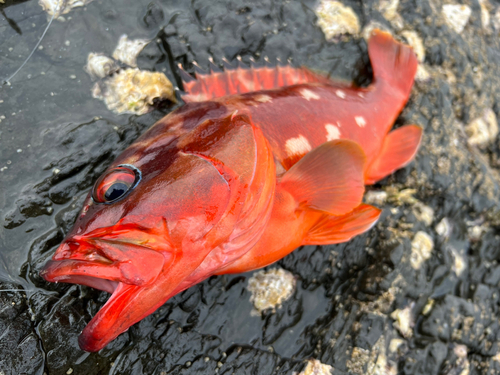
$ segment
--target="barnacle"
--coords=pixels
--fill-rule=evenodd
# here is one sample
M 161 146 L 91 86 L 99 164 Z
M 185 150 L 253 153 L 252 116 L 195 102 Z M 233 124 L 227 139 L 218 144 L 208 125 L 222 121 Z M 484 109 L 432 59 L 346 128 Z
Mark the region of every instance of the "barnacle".
M 141 115 L 149 112 L 155 100 L 168 99 L 175 103 L 176 100 L 173 85 L 163 73 L 158 72 L 142 71 L 138 69 L 124 69 L 106 79 L 95 84 L 93 90 L 93 96 L 104 101 L 109 109 L 119 113 L 129 113 Z
M 39 3 L 43 10 L 47 12 L 50 16 L 54 15 L 55 19 L 62 15 L 69 13 L 73 8 L 80 7 L 84 6 L 93 1 L 94 0 L 39 0 Z
M 252 295 L 250 299 L 256 309 L 259 313 L 269 308 L 275 309 L 279 305 L 291 297 L 295 289 L 295 278 L 291 273 L 282 269 L 273 269 L 266 271 L 260 271 L 256 273 L 249 279 L 248 288 Z
M 315 11 L 318 18 L 317 24 L 322 30 L 327 40 L 332 39 L 343 34 L 358 34 L 360 30 L 360 27 L 358 18 L 352 9 L 344 5 L 340 1 L 322 0 Z

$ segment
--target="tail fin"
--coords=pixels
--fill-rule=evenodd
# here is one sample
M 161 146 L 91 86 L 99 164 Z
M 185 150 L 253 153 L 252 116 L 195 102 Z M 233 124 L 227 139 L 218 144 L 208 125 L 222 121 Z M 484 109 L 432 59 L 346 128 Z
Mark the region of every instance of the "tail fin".
M 375 82 L 380 81 L 385 81 L 392 90 L 398 90 L 406 99 L 409 95 L 414 81 L 414 77 L 416 73 L 418 62 L 417 58 L 411 47 L 398 42 L 389 33 L 379 30 L 375 30 L 370 38 L 368 42 L 368 51 L 373 70 L 374 78 Z

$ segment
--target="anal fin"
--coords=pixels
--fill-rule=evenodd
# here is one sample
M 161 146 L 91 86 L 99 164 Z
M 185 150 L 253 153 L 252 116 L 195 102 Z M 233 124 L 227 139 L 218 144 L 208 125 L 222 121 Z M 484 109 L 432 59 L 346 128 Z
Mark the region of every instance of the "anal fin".
M 377 221 L 381 213 L 381 209 L 365 204 L 361 204 L 349 213 L 341 216 L 327 215 L 323 215 L 313 227 L 309 231 L 303 241 L 303 245 L 321 245 L 342 243 L 348 241 L 354 237 L 369 230 Z
M 373 184 L 397 170 L 408 164 L 414 157 L 418 149 L 422 135 L 422 128 L 416 125 L 405 125 L 387 134 L 383 142 L 381 150 L 379 154 L 376 158 L 368 167 L 365 172 L 365 184 Z

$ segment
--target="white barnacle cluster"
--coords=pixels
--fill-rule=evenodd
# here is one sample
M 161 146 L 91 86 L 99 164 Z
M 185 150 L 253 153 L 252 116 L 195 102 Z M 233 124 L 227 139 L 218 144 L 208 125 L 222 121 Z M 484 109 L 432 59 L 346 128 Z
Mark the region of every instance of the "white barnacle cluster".
M 133 67 L 137 67 L 137 57 L 143 49 L 150 41 L 146 39 L 137 39 L 133 40 L 129 39 L 127 35 L 122 35 L 119 40 L 118 44 L 113 53 L 113 58 L 122 62 L 129 66 Z
M 260 271 L 254 274 L 249 280 L 247 289 L 249 290 L 251 294 L 250 301 L 254 306 L 258 314 L 267 309 L 275 309 L 294 294 L 296 282 L 293 274 L 280 268 L 266 271 Z
M 69 13 L 73 8 L 80 7 L 84 6 L 93 1 L 94 0 L 39 0 L 39 3 L 43 10 L 47 12 L 49 16 L 54 16 L 57 20 L 61 15 Z
M 130 113 L 140 115 L 150 111 L 155 100 L 169 99 L 174 102 L 176 101 L 173 85 L 163 73 L 147 71 L 137 69 L 137 57 L 142 50 L 150 41 L 144 39 L 131 40 L 124 34 L 120 39 L 112 55 L 113 59 L 101 53 L 90 53 L 87 62 L 85 69 L 93 80 L 98 80 L 92 89 L 93 97 L 103 100 L 109 109 L 119 113 Z M 121 69 L 118 61 L 127 66 Z
M 482 116 L 474 119 L 465 127 L 465 131 L 468 136 L 468 144 L 476 146 L 486 146 L 491 143 L 495 140 L 497 136 L 499 131 L 497 118 L 494 111 L 490 108 L 487 108 L 482 114 Z
M 400 30 L 404 24 L 403 18 L 401 16 L 398 12 L 399 0 L 380 0 L 378 4 L 378 10 L 383 16 L 396 30 Z
M 174 91 L 171 83 L 165 75 L 157 72 L 143 71 L 133 68 L 122 70 L 110 77 L 102 84 L 97 83 L 93 89 L 93 96 L 104 101 L 109 109 L 119 113 L 129 113 L 141 115 L 150 111 L 155 99 L 167 98 L 171 100 L 175 100 Z
M 467 5 L 459 4 L 445 4 L 442 8 L 443 17 L 447 25 L 458 34 L 462 33 L 465 27 L 468 22 L 472 12 L 471 8 Z
M 397 309 L 391 313 L 391 317 L 394 321 L 394 327 L 400 332 L 403 337 L 408 338 L 412 337 L 413 333 L 414 320 L 412 310 L 415 304 L 411 303 L 403 309 Z
M 314 359 L 307 360 L 307 364 L 304 370 L 297 375 L 332 375 L 331 374 L 334 369 L 332 366 L 322 363 L 318 360 Z M 298 374 L 294 371 L 294 375 Z
M 360 31 L 360 23 L 356 14 L 353 9 L 343 4 L 339 1 L 331 0 L 321 0 L 315 10 L 315 12 L 318 18 L 317 24 L 322 30 L 327 40 L 331 40 L 345 34 L 357 35 Z
M 346 366 L 350 373 L 355 374 L 378 375 L 397 375 L 397 366 L 395 362 L 389 359 L 385 337 L 382 335 L 374 344 L 370 350 L 355 346 L 352 350 L 350 359 L 346 361 Z
M 411 265 L 414 269 L 420 269 L 423 263 L 431 257 L 434 246 L 434 242 L 432 238 L 427 233 L 422 231 L 418 231 L 414 237 L 411 243 L 411 249 L 412 249 L 410 261 Z
M 107 56 L 102 53 L 89 53 L 87 60 L 87 64 L 84 68 L 94 81 L 96 79 L 101 79 L 111 75 L 115 72 L 119 70 L 119 66 L 115 60 Z

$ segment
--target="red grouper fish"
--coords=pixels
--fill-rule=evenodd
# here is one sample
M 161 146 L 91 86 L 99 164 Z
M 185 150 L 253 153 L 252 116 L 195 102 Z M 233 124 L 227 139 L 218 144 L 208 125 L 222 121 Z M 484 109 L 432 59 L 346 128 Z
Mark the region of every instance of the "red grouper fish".
M 301 245 L 342 243 L 371 228 L 380 216 L 380 209 L 362 203 L 365 185 L 374 183 L 410 162 L 418 149 L 422 133 L 419 126 L 409 125 L 389 131 L 409 97 L 417 67 L 417 60 L 411 48 L 397 42 L 387 33 L 375 31 L 367 44 L 374 75 L 373 83 L 368 88 L 333 82 L 304 68 L 281 67 L 239 68 L 199 75 L 197 81 L 183 72 L 187 103 L 158 122 L 121 154 L 97 181 L 72 229 L 40 274 L 48 281 L 83 284 L 111 293 L 111 297 L 85 328 L 79 338 L 79 346 L 85 351 L 98 351 L 135 323 L 152 313 L 174 295 L 211 276 L 249 271 L 266 266 L 280 259 Z

